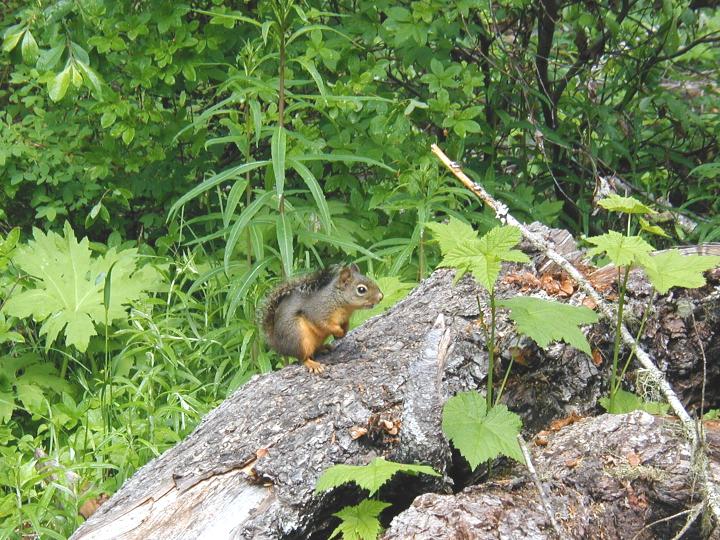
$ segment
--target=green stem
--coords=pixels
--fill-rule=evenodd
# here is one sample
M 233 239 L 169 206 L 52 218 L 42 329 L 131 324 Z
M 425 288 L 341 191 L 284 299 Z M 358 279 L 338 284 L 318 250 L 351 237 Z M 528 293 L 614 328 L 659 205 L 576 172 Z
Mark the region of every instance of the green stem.
M 639 343 L 640 336 L 642 335 L 650 310 L 650 306 L 653 304 L 655 296 L 655 291 L 653 291 L 650 301 L 646 304 L 639 329 L 635 337 L 635 341 Z M 619 387 L 630 364 L 636 353 L 636 348 L 633 348 L 630 353 L 617 380 L 617 385 L 612 392 L 616 393 L 619 389 Z
M 505 386 L 513 365 L 514 361 L 514 357 L 511 357 L 511 359 L 502 381 L 501 386 L 496 396 L 495 404 L 496 406 L 499 402 L 503 393 Z
M 620 383 L 617 376 L 618 363 L 620 347 L 621 329 L 623 320 L 623 316 L 626 288 L 630 270 L 627 266 L 620 286 L 618 304 L 613 355 L 613 362 L 610 385 L 610 410 L 614 410 L 615 398 Z M 618 272 L 622 271 L 618 268 Z
M 495 339 L 496 309 L 494 292 L 490 292 L 489 296 L 490 300 L 491 321 L 490 322 L 490 338 L 487 342 L 488 348 L 488 372 L 486 398 L 486 407 L 488 412 L 492 409 L 493 403 L 492 394 L 493 396 L 494 353 L 495 355 Z

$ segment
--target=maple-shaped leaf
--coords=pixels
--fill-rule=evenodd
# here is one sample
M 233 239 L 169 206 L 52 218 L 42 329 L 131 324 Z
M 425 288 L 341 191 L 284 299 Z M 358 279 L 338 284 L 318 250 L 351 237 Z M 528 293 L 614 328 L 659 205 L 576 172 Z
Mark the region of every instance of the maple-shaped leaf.
M 348 506 L 333 515 L 341 519 L 341 523 L 333 532 L 329 538 L 333 538 L 342 533 L 343 540 L 376 540 L 381 531 L 381 525 L 378 517 L 383 510 L 391 505 L 385 502 L 369 499 L 367 499 L 354 506 Z
M 666 403 L 644 401 L 640 396 L 619 388 L 612 403 L 610 397 L 603 397 L 599 399 L 599 403 L 608 413 L 615 414 L 623 414 L 638 410 L 642 410 L 651 414 L 658 415 L 666 414 L 670 406 Z
M 658 213 L 654 210 L 633 197 L 626 197 L 615 194 L 613 194 L 599 201 L 598 200 L 598 205 L 610 211 L 631 214 L 653 214 Z
M 708 270 L 720 265 L 720 257 L 704 255 L 683 255 L 678 250 L 674 249 L 653 255 L 641 258 L 640 263 L 651 282 L 660 294 L 665 294 L 673 287 L 696 288 L 704 286 L 706 282 L 703 273 Z
M 382 485 L 399 472 L 411 474 L 422 473 L 434 476 L 440 476 L 431 466 L 398 463 L 386 460 L 379 456 L 366 466 L 360 466 L 341 464 L 335 465 L 324 471 L 317 481 L 315 491 L 318 493 L 353 481 L 360 487 L 369 491 L 370 496 L 374 495 Z
M 595 245 L 588 253 L 591 257 L 602 253 L 606 253 L 610 260 L 617 266 L 626 266 L 634 263 L 655 249 L 639 236 L 625 236 L 615 231 L 609 231 L 608 233 L 598 236 L 586 238 L 588 242 Z
M 446 237 L 441 245 L 441 250 L 444 256 L 441 265 L 456 268 L 455 283 L 466 273 L 470 272 L 480 284 L 488 290 L 492 291 L 501 269 L 502 261 L 528 262 L 529 258 L 519 250 L 512 249 L 520 240 L 521 234 L 518 228 L 510 226 L 494 227 L 482 237 L 478 239 L 475 233 L 468 237 L 469 232 L 461 238 L 457 235 L 450 235 L 450 229 L 444 229 Z
M 116 252 L 113 247 L 103 256 L 94 258 L 90 252 L 88 239 L 84 238 L 78 242 L 70 225 L 65 223 L 63 237 L 53 232 L 46 233 L 34 228 L 33 239 L 25 246 L 19 247 L 13 259 L 14 264 L 33 278 L 35 288 L 30 288 L 10 298 L 5 307 L 6 313 L 22 318 L 32 316 L 34 320 L 43 322 L 39 334 L 46 337 L 46 349 L 52 345 L 60 333 L 64 332 L 66 346 L 72 345 L 83 353 L 87 348 L 90 337 L 97 334 L 95 325 L 104 322 L 103 291 L 106 273 L 114 263 L 111 283 L 112 293 L 108 311 L 108 322 L 126 316 L 126 306 L 145 296 L 147 291 L 156 290 L 160 277 L 158 271 L 147 265 L 137 270 L 137 251 L 133 249 Z
M 447 401 L 443 407 L 442 422 L 442 430 L 474 470 L 481 463 L 504 455 L 523 463 L 525 462 L 517 438 L 523 423 L 518 415 L 509 411 L 505 405 L 499 404 L 487 412 L 485 398 L 475 391 L 460 392 Z
M 438 243 L 441 249 L 441 253 L 446 254 L 458 245 L 471 240 L 477 238 L 477 233 L 470 225 L 459 220 L 451 216 L 447 224 L 439 223 L 427 223 L 426 227 L 432 231 L 433 237 Z
M 519 332 L 526 335 L 535 341 L 540 347 L 545 348 L 552 342 L 562 340 L 589 355 L 591 354 L 590 345 L 578 326 L 597 322 L 598 315 L 586 307 L 569 305 L 532 297 L 518 297 L 510 299 L 498 301 L 498 305 L 511 310 L 511 317 L 516 324 Z

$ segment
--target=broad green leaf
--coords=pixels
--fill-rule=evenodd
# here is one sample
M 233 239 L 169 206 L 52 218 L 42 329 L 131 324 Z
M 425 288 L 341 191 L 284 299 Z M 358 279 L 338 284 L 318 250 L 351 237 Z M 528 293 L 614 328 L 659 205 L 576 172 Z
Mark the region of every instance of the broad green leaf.
M 24 383 L 17 383 L 15 386 L 17 397 L 23 405 L 26 410 L 31 413 L 37 413 L 44 412 L 44 408 L 43 404 L 44 400 L 44 393 L 37 385 Z
M 3 35 L 3 40 L 2 49 L 5 53 L 13 50 L 25 32 L 27 27 L 21 24 L 17 24 L 9 27 L 6 29 Z
M 447 223 L 428 223 L 424 225 L 432 231 L 434 240 L 438 242 L 443 255 L 447 253 L 464 242 L 477 237 L 477 233 L 470 225 L 455 218 L 451 217 Z
M 504 226 L 500 227 L 495 227 L 482 237 L 480 238 L 479 249 L 487 256 L 494 256 L 502 261 L 519 262 L 524 263 L 529 262 L 529 258 L 523 252 L 513 249 L 521 239 L 521 232 L 517 227 L 509 226 Z
M 648 232 L 648 233 L 667 238 L 669 238 L 669 236 L 660 226 L 651 224 L 649 221 L 639 216 L 638 221 L 642 231 Z
M 599 201 L 598 200 L 598 205 L 608 210 L 609 211 L 630 214 L 653 214 L 657 213 L 655 210 L 649 207 L 632 197 L 626 197 L 615 194 L 613 194 Z
M 326 232 L 330 232 L 332 227 L 332 221 L 326 199 L 322 189 L 317 180 L 310 170 L 303 164 L 291 158 L 287 161 L 293 169 L 301 176 L 311 193 L 318 209 L 321 221 Z
M 16 265 L 33 278 L 35 286 L 11 297 L 5 305 L 6 312 L 20 318 L 31 317 L 42 324 L 39 335 L 46 336 L 46 349 L 52 345 L 60 333 L 64 332 L 66 344 L 75 346 L 81 352 L 86 351 L 90 336 L 96 335 L 95 324 L 104 323 L 103 288 L 106 273 L 114 266 L 111 280 L 113 293 L 108 312 L 108 322 L 127 317 L 126 306 L 145 297 L 147 292 L 155 289 L 161 278 L 155 269 L 148 265 L 136 269 L 137 250 L 133 249 L 118 252 L 112 247 L 102 257 L 92 258 L 87 237 L 78 242 L 70 225 L 66 222 L 63 237 L 54 232 L 44 233 L 36 228 L 33 233 L 34 239 L 18 249 L 14 259 Z
M 354 506 L 348 506 L 333 515 L 341 519 L 341 522 L 332 533 L 330 538 L 335 538 L 338 534 L 342 534 L 342 540 L 376 540 L 381 532 L 381 525 L 378 517 L 383 510 L 392 505 L 378 500 L 367 499 Z
M 274 175 L 276 192 L 279 197 L 283 195 L 284 191 L 285 173 L 286 147 L 286 132 L 283 127 L 279 126 L 273 132 L 271 143 L 271 156 Z
M 96 96 L 100 99 L 102 96 L 102 80 L 100 76 L 87 64 L 82 62 L 75 62 L 79 70 L 82 74 L 83 78 L 87 83 L 88 87 L 95 92 Z
M 523 423 L 518 415 L 509 411 L 505 405 L 499 403 L 487 413 L 485 398 L 475 391 L 460 392 L 447 401 L 443 407 L 442 424 L 443 432 L 474 469 L 481 463 L 503 455 L 524 463 L 524 459 L 517 438 Z
M 599 403 L 608 413 L 615 414 L 623 414 L 638 410 L 642 410 L 651 414 L 659 415 L 666 414 L 669 409 L 668 403 L 648 402 L 644 401 L 641 397 L 631 392 L 619 389 L 615 396 L 614 403 L 611 404 L 611 400 L 609 396 L 603 397 L 599 399 Z
M 651 282 L 660 294 L 665 294 L 673 287 L 696 288 L 704 286 L 706 282 L 703 273 L 708 270 L 720 265 L 720 257 L 716 256 L 696 255 L 683 255 L 678 250 L 674 249 L 653 255 L 647 255 L 641 259 L 640 263 Z
M 41 52 L 38 58 L 36 65 L 36 70 L 43 72 L 54 68 L 60 60 L 65 49 L 65 43 Z
M 262 114 L 259 102 L 254 99 L 249 101 L 249 105 L 253 124 L 254 132 L 254 142 L 256 146 L 259 142 L 262 131 Z
M 516 324 L 519 331 L 537 342 L 540 347 L 545 348 L 553 341 L 562 340 L 589 355 L 591 354 L 590 344 L 578 326 L 596 323 L 599 316 L 590 309 L 580 306 L 574 306 L 532 297 L 518 297 L 510 299 L 498 301 L 499 306 L 510 309 L 511 317 Z
M 458 270 L 455 279 L 456 283 L 465 273 L 470 272 L 480 284 L 489 291 L 493 291 L 495 282 L 501 270 L 501 260 L 493 255 L 487 256 L 480 249 L 480 242 L 477 238 L 472 240 L 458 245 L 447 253 L 441 262 L 442 266 L 452 267 Z
M 22 41 L 21 48 L 21 53 L 24 61 L 30 64 L 36 62 L 39 55 L 39 48 L 37 42 L 32 34 L 29 29 L 25 33 Z
M 72 66 L 69 62 L 64 69 L 53 77 L 48 84 L 48 90 L 50 98 L 55 102 L 60 101 L 66 93 L 72 78 Z
M 285 213 L 279 213 L 276 218 L 276 233 L 281 259 L 286 276 L 291 276 L 293 268 L 293 239 L 292 230 L 287 217 Z
M 602 253 L 606 253 L 610 260 L 617 266 L 625 266 L 636 263 L 642 258 L 655 249 L 639 236 L 625 236 L 615 231 L 609 231 L 608 233 L 598 236 L 586 238 L 588 242 L 596 246 L 587 252 L 591 257 Z
M 319 493 L 337 487 L 346 483 L 353 482 L 361 488 L 369 490 L 369 496 L 373 496 L 382 486 L 396 474 L 400 472 L 410 474 L 424 473 L 433 476 L 440 476 L 431 466 L 398 463 L 386 460 L 379 456 L 366 466 L 360 466 L 341 464 L 334 465 L 323 472 L 316 482 L 315 492 Z
M 15 398 L 14 393 L 0 391 L 0 425 L 5 424 L 10 421 L 13 412 L 15 408 Z

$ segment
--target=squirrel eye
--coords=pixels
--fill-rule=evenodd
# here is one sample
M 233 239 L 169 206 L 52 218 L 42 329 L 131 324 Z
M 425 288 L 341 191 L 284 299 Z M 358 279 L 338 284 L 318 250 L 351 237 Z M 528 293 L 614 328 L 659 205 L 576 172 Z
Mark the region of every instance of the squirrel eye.
M 367 292 L 367 288 L 366 286 L 361 284 L 357 286 L 357 293 L 361 295 L 363 295 Z

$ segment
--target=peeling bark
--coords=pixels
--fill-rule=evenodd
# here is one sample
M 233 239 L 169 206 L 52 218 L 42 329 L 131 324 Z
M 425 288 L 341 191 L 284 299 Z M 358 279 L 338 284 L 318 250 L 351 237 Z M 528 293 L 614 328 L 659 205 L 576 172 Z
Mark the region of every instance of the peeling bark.
M 555 433 L 544 447 L 534 446 L 533 460 L 545 484 L 549 502 L 564 537 L 575 539 L 600 538 L 671 538 L 685 525 L 687 514 L 664 520 L 699 502 L 699 496 L 694 490 L 690 445 L 679 436 L 680 426 L 675 420 L 655 417 L 643 412 L 635 412 L 627 415 L 606 415 L 582 420 Z M 541 505 L 536 488 L 521 468 L 517 466 L 516 477 L 469 488 L 457 495 L 424 494 L 416 499 L 411 507 L 396 517 L 382 540 L 429 539 L 433 540 L 519 538 L 528 540 L 554 538 L 555 534 Z M 714 450 L 710 455 L 715 481 L 720 480 L 720 430 L 715 422 L 708 430 L 709 441 Z M 699 520 L 689 531 L 687 539 L 702 536 Z
M 365 464 L 380 455 L 396 461 L 428 463 L 445 475 L 440 479 L 398 477 L 381 495 L 395 504 L 395 514 L 421 493 L 443 491 L 467 484 L 466 472 L 452 463 L 450 448 L 439 430 L 442 402 L 457 391 L 484 388 L 488 366 L 485 336 L 479 324 L 478 304 L 487 305 L 486 295 L 468 275 L 453 286 L 453 271 L 439 269 L 392 309 L 350 333 L 321 361 L 329 367 L 322 376 L 311 375 L 301 366 L 293 365 L 276 372 L 254 377 L 205 418 L 188 438 L 142 468 L 72 536 L 77 539 L 210 537 L 215 538 L 325 538 L 337 522 L 331 515 L 347 504 L 356 504 L 361 497 L 352 486 L 317 496 L 312 492 L 319 473 L 335 463 Z M 596 414 L 598 398 L 606 393 L 612 333 L 602 324 L 589 329 L 590 344 L 604 355 L 601 364 L 561 342 L 543 351 L 515 333 L 509 321 L 501 315 L 498 320 L 500 362 L 497 375 L 502 376 L 510 357 L 510 346 L 521 350 L 526 365 L 514 365 L 502 400 L 523 417 L 526 434 L 532 434 L 570 413 Z M 700 342 L 708 359 L 720 356 L 719 272 L 714 273 L 712 284 L 700 291 L 676 292 L 655 301 L 647 325 L 649 332 L 643 343 L 665 370 L 682 400 L 695 406 L 699 403 L 702 358 Z M 499 298 L 538 292 L 508 278 L 533 269 L 508 266 L 497 290 Z M 720 363 L 707 361 L 707 407 L 720 407 Z M 626 309 L 638 319 L 649 297 L 647 285 L 637 282 Z M 567 301 L 579 303 L 583 296 L 576 291 Z M 367 435 L 355 439 L 359 426 L 367 430 Z M 399 436 L 386 427 L 400 425 Z

